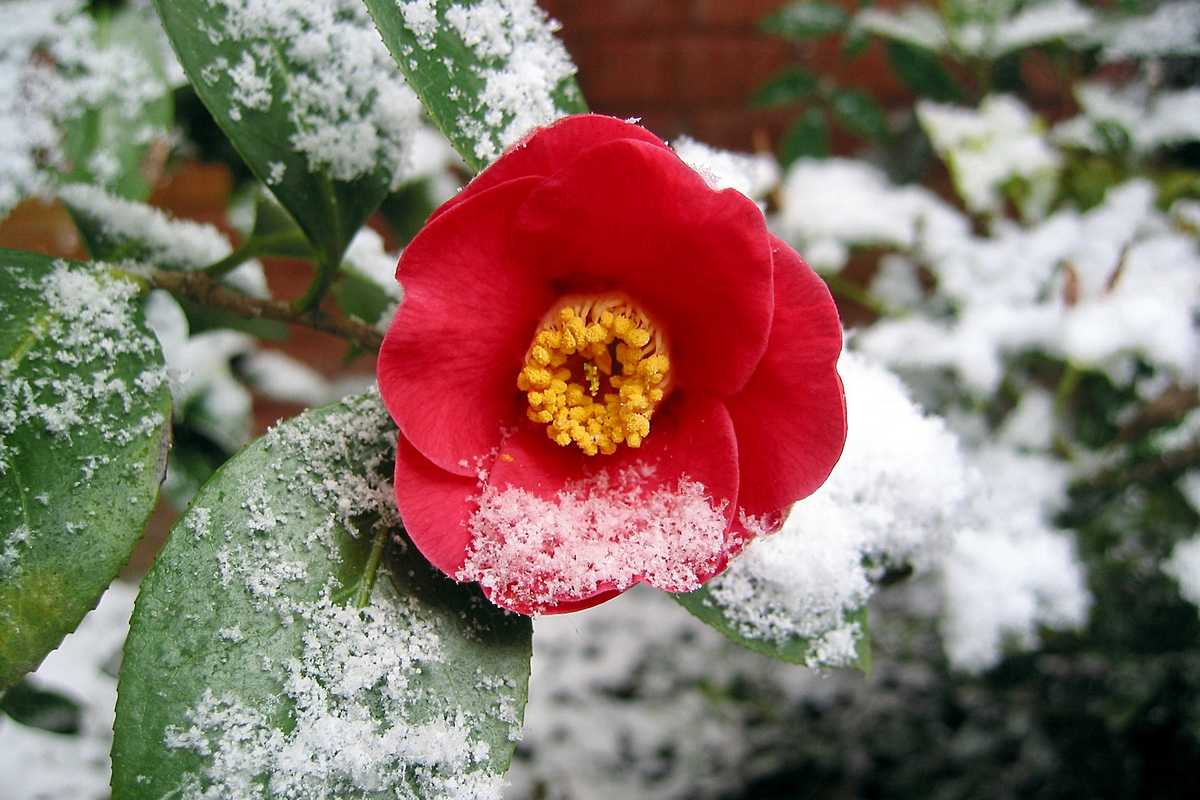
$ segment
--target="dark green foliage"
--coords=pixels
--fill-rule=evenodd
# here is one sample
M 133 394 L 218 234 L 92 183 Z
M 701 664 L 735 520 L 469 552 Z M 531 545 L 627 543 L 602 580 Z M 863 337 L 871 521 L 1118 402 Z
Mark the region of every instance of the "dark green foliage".
M 824 112 L 817 108 L 811 108 L 806 111 L 794 122 L 785 135 L 781 143 L 779 156 L 782 163 L 787 165 L 799 158 L 805 157 L 818 158 L 827 156 L 829 152 L 829 126 Z
M 889 60 L 896 75 L 919 97 L 946 102 L 960 100 L 962 96 L 961 90 L 940 61 L 937 56 L 925 50 L 898 41 L 888 41 L 886 48 Z
M 54 733 L 67 734 L 77 734 L 80 727 L 80 709 L 78 704 L 66 696 L 50 690 L 43 689 L 28 680 L 22 680 L 0 695 L 0 711 L 18 723 Z

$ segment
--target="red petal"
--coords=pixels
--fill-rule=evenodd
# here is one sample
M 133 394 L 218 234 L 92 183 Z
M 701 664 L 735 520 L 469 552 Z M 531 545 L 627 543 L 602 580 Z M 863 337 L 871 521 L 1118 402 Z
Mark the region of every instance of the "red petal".
M 458 194 L 433 212 L 430 221 L 464 200 L 508 180 L 530 176 L 549 176 L 569 164 L 591 147 L 618 139 L 632 139 L 667 149 L 666 143 L 642 127 L 614 117 L 595 114 L 583 114 L 565 117 L 545 127 L 537 129 L 511 147 L 495 162 L 479 174 Z
M 601 604 L 620 595 L 623 591 L 615 590 L 604 591 L 582 600 L 571 602 L 563 602 L 549 608 L 540 609 L 537 613 L 544 614 L 562 614 L 585 610 Z
M 477 477 L 465 477 L 449 473 L 430 462 L 401 435 L 397 447 L 394 485 L 400 516 L 409 538 L 429 562 L 452 578 L 462 566 L 471 536 L 467 523 L 476 506 L 481 487 Z
M 550 441 L 540 426 L 527 425 L 502 445 L 481 503 L 484 507 L 474 547 L 464 569 L 483 584 L 493 602 L 523 613 L 554 613 L 577 608 L 600 595 L 613 596 L 636 582 L 646 582 L 669 591 L 689 590 L 712 576 L 724 563 L 725 540 L 737 491 L 737 453 L 732 424 L 722 403 L 712 398 L 678 393 L 654 415 L 650 434 L 640 449 L 622 448 L 614 456 L 587 457 L 574 448 L 563 448 Z M 479 548 L 515 534 L 532 547 L 510 551 L 508 562 L 478 556 Z M 600 531 L 594 525 L 629 516 L 637 529 Z M 671 513 L 655 516 L 648 530 L 638 512 L 667 508 Z M 595 485 L 601 475 L 611 481 L 606 488 Z M 666 555 L 654 547 L 675 547 Z M 513 516 L 505 523 L 504 512 Z
M 511 221 L 516 209 L 540 179 L 523 177 L 480 194 L 426 226 L 403 252 L 396 275 L 405 287 L 405 297 L 381 348 L 377 369 L 380 390 L 389 411 L 406 438 L 437 467 L 462 475 L 472 475 L 478 458 L 485 456 L 500 442 L 500 427 L 511 424 L 518 414 L 516 379 L 538 321 L 554 299 L 549 285 L 511 253 Z
M 478 479 L 451 474 L 433 465 L 401 436 L 398 441 L 394 483 L 399 512 L 409 539 L 432 565 L 452 578 L 461 570 L 471 538 L 469 521 L 476 508 L 480 487 Z M 619 591 L 609 590 L 578 601 L 562 603 L 545 612 L 557 614 L 587 609 L 620 595 Z
M 741 477 L 738 505 L 748 515 L 757 516 L 776 512 L 810 494 L 825 481 L 840 456 L 846 436 L 845 398 L 835 366 L 842 346 L 841 327 L 837 310 L 824 283 L 787 244 L 774 237 L 776 310 L 767 352 L 744 390 L 726 401 L 738 436 Z
M 765 350 L 773 312 L 771 251 L 763 215 L 754 203 L 733 189 L 715 193 L 671 151 L 641 142 L 622 140 L 594 147 L 534 189 L 517 219 L 526 263 L 538 265 L 564 291 L 625 290 L 665 327 L 670 339 L 674 384 L 722 396 L 741 390 Z

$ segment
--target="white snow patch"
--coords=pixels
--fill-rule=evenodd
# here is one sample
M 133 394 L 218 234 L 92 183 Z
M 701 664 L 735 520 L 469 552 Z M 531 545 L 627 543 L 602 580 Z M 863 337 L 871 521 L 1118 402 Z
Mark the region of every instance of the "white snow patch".
M 686 136 L 682 136 L 671 144 L 680 158 L 703 177 L 713 190 L 732 188 L 754 200 L 762 200 L 780 179 L 780 167 L 771 154 L 757 154 L 739 153 L 712 147 Z
M 727 570 L 709 584 L 712 598 L 745 637 L 782 643 L 793 638 L 815 639 L 810 666 L 840 666 L 854 661 L 861 630 L 851 618 L 875 592 L 871 581 L 889 566 L 911 565 L 926 570 L 944 549 L 966 511 L 971 475 L 955 439 L 939 418 L 927 416 L 914 404 L 896 376 L 848 351 L 838 361 L 847 397 L 848 435 L 843 455 L 824 486 L 794 506 L 779 534 L 754 540 Z
M 1019 177 L 1026 185 L 1028 193 L 1017 196 L 1026 218 L 1037 218 L 1043 215 L 1053 197 L 1062 158 L 1047 142 L 1042 134 L 1043 125 L 1019 99 L 1005 95 L 992 95 L 985 98 L 977 110 L 924 101 L 917 104 L 918 119 L 940 157 L 947 163 L 958 191 L 969 209 L 976 212 L 995 214 L 1001 213 L 1005 197 L 1002 190 L 1006 182 Z
M 670 592 L 697 589 L 702 575 L 710 573 L 724 548 L 727 522 L 723 507 L 716 506 L 702 485 L 683 476 L 674 487 L 663 485 L 649 491 L 642 486 L 654 468 L 641 463 L 615 473 L 603 469 L 587 479 L 566 485 L 553 499 L 544 499 L 519 488 L 485 487 L 469 523 L 472 539 L 457 580 L 479 582 L 496 604 L 526 611 L 551 606 L 565 600 L 584 599 L 606 588 L 624 589 L 642 580 Z
M 27 679 L 35 688 L 58 693 L 72 700 L 80 708 L 80 733 L 65 735 L 23 726 L 7 719 L 0 719 L 0 774 L 5 775 L 5 791 L 13 797 L 46 800 L 71 800 L 109 796 L 110 755 L 116 698 L 116 677 L 111 674 L 111 664 L 120 654 L 137 591 L 136 587 L 117 581 L 105 592 L 95 609 L 86 615 L 78 628 L 66 638 Z
M 793 244 L 817 270 L 835 271 L 843 267 L 849 253 L 846 245 L 883 246 L 906 250 L 917 248 L 925 240 L 959 239 L 969 232 L 969 224 L 965 218 L 926 189 L 918 186 L 894 187 L 879 169 L 863 162 L 847 159 L 800 159 L 791 166 L 782 184 L 780 213 L 774 224 L 781 236 Z
M 1171 557 L 1163 564 L 1163 571 L 1175 579 L 1178 583 L 1181 595 L 1192 604 L 1200 606 L 1200 537 L 1195 537 L 1178 543 L 1172 551 Z
M 969 671 L 985 670 L 999 661 L 1007 643 L 1029 649 L 1038 643 L 1039 627 L 1076 628 L 1085 624 L 1092 600 L 1069 532 L 1052 528 L 1048 519 L 1065 497 L 1067 470 L 1063 464 L 1044 458 L 1018 455 L 1002 449 L 982 452 L 977 463 L 984 478 L 974 493 L 976 523 L 956 536 L 941 566 L 944 598 L 942 628 L 947 656 L 957 668 Z

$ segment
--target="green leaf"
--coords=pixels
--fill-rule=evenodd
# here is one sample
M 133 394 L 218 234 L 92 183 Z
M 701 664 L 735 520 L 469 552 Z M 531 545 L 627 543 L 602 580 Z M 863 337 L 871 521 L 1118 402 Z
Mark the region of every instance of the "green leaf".
M 814 0 L 795 0 L 762 20 L 759 26 L 766 32 L 794 39 L 804 39 L 817 38 L 843 30 L 850 19 L 845 11 L 833 4 Z
M 248 248 L 255 256 L 311 259 L 317 256 L 311 244 L 293 217 L 266 192 L 259 192 L 256 197 L 255 206 L 255 220 L 249 238 L 242 248 Z
M 922 49 L 899 41 L 889 40 L 887 44 L 887 53 L 891 64 L 898 77 L 920 97 L 946 102 L 960 100 L 962 93 L 957 83 L 945 69 L 936 55 Z
M 0 711 L 22 725 L 60 734 L 77 734 L 80 729 L 81 710 L 78 703 L 66 696 L 53 691 L 40 688 L 27 680 L 21 680 L 0 697 Z
M 754 105 L 761 107 L 772 107 L 788 105 L 810 97 L 817 93 L 819 86 L 818 77 L 810 71 L 796 67 L 783 72 L 764 85 L 755 95 L 752 101 Z
M 423 179 L 408 183 L 386 198 L 380 206 L 380 212 L 401 244 L 406 244 L 418 233 L 437 206 L 433 199 L 429 180 Z
M 431 568 L 399 532 L 391 482 L 396 431 L 373 393 L 309 412 L 276 428 L 223 466 L 197 495 L 141 586 L 120 675 L 113 759 L 113 798 L 266 796 L 352 798 L 472 796 L 469 786 L 496 781 L 511 759 L 526 697 L 531 644 L 531 621 L 494 608 L 473 586 L 457 585 Z
M 294 59 L 295 43 L 274 35 L 253 35 L 228 22 L 229 11 L 207 0 L 154 0 L 167 35 L 195 91 L 256 177 L 271 188 L 321 255 L 321 263 L 335 267 L 353 235 L 388 192 L 393 176 L 382 160 L 366 173 L 306 154 L 301 143 L 317 149 L 336 127 L 327 120 L 314 118 L 312 98 L 301 88 L 321 79 L 318 69 Z M 367 107 L 374 107 L 385 87 L 371 87 Z M 367 119 L 346 119 L 344 124 L 372 126 Z M 288 28 L 278 20 L 272 31 Z M 326 30 L 314 30 L 319 42 Z M 347 86 L 342 94 L 349 95 L 356 87 Z
M 809 108 L 801 116 L 786 132 L 780 145 L 780 159 L 785 167 L 801 157 L 822 158 L 829 154 L 829 134 L 828 123 L 824 112 L 818 108 Z
M 544 15 L 531 0 L 506 3 L 507 16 L 501 20 L 488 19 L 486 7 L 480 20 L 471 18 L 475 3 L 437 0 L 419 4 L 397 0 L 364 0 L 383 38 L 428 113 L 472 170 L 480 170 L 533 128 L 564 115 L 587 112 L 587 106 L 573 77 L 575 70 Z M 417 6 L 431 9 L 431 13 L 422 13 Z
M 331 289 L 338 306 L 348 315 L 371 325 L 378 323 L 385 311 L 396 305 L 397 299 L 391 296 L 372 278 L 348 262 L 341 267 L 337 281 Z
M 145 199 L 152 189 L 145 167 L 152 147 L 167 136 L 173 120 L 173 99 L 167 80 L 162 54 L 157 46 L 158 34 L 140 11 L 126 7 L 112 15 L 106 8 L 97 11 L 95 45 L 98 50 L 136 60 L 136 66 L 144 73 L 136 78 L 147 89 L 157 87 L 159 91 L 132 109 L 126 104 L 110 97 L 103 98 L 65 123 L 62 147 L 71 168 L 64 181 L 101 184 L 118 196 L 138 200 Z
M 782 661 L 803 665 L 814 665 L 814 643 L 812 639 L 796 637 L 781 641 L 751 638 L 746 636 L 736 621 L 728 616 L 706 586 L 692 592 L 672 595 L 675 600 L 696 617 L 734 642 L 750 650 Z M 847 622 L 856 623 L 859 627 L 860 635 L 857 641 L 857 658 L 851 666 L 865 673 L 869 673 L 871 658 L 867 610 L 865 607 L 846 615 Z
M 142 320 L 139 285 L 99 266 L 54 261 L 39 255 L 0 249 L 0 639 L 0 689 L 10 685 L 33 668 L 80 622 L 127 560 L 155 503 L 169 439 L 170 400 L 158 344 Z
M 839 88 L 834 91 L 831 97 L 831 108 L 834 115 L 845 128 L 858 136 L 872 140 L 885 138 L 888 133 L 887 122 L 882 110 L 872 97 L 863 92 L 856 90 Z

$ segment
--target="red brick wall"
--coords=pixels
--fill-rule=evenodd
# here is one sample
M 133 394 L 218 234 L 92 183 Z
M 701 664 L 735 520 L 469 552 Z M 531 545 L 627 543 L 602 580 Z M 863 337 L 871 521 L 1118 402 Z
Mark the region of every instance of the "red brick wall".
M 639 116 L 647 127 L 669 139 L 684 132 L 719 146 L 750 149 L 755 128 L 777 127 L 779 115 L 749 110 L 747 101 L 755 89 L 794 58 L 791 44 L 763 35 L 756 27 L 757 20 L 784 4 L 785 0 L 540 0 L 544 8 L 563 25 L 560 36 L 579 68 L 579 82 L 593 110 L 624 117 Z
M 539 0 L 542 6 L 563 25 L 559 34 L 579 69 L 579 82 L 593 110 L 624 117 L 639 116 L 647 127 L 669 139 L 684 132 L 712 145 L 747 150 L 775 142 L 791 116 L 786 112 L 750 109 L 750 99 L 758 87 L 786 66 L 797 64 L 873 90 L 888 99 L 902 101 L 901 94 L 889 75 L 877 45 L 851 64 L 842 63 L 835 42 L 793 43 L 761 33 L 756 23 L 789 0 Z M 848 11 L 857 7 L 855 0 L 842 0 Z

